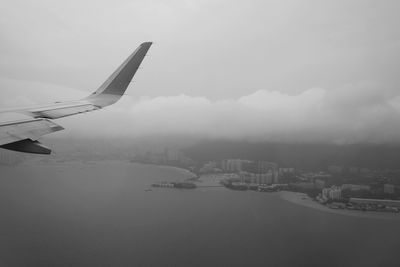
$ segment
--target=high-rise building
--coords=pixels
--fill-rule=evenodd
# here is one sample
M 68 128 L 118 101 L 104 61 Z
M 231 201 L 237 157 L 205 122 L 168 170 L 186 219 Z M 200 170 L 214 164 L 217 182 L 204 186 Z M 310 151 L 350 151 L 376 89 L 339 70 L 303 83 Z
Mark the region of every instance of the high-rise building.
M 223 171 L 230 172 L 239 172 L 243 170 L 243 165 L 248 163 L 249 162 L 248 160 L 234 159 L 225 159 L 221 161 L 221 168 Z
M 341 197 L 342 190 L 341 188 L 336 186 L 333 186 L 329 188 L 324 188 L 322 191 L 322 196 L 324 199 L 335 200 L 341 200 L 342 196 Z
M 265 161 L 243 161 L 242 164 L 242 171 L 252 174 L 251 179 L 252 183 L 264 184 L 268 184 L 279 183 L 279 173 L 278 168 L 276 163 L 269 162 Z
M 165 158 L 166 162 L 176 162 L 180 161 L 181 157 L 182 157 L 182 153 L 177 149 L 169 148 L 165 148 L 164 150 Z

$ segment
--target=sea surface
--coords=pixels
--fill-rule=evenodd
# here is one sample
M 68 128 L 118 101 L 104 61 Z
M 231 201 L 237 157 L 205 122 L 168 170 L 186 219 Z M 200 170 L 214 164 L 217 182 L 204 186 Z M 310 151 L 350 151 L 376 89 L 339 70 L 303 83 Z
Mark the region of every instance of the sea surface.
M 200 188 L 193 190 L 184 190 L 157 188 L 148 191 L 152 182 L 181 180 L 192 175 L 188 172 L 174 168 L 115 161 L 81 162 L 42 162 L 38 160 L 15 166 L 0 166 L 0 266 L 273 266 L 400 266 L 400 221 L 361 218 L 325 212 L 285 201 L 276 194 L 232 191 L 224 188 Z

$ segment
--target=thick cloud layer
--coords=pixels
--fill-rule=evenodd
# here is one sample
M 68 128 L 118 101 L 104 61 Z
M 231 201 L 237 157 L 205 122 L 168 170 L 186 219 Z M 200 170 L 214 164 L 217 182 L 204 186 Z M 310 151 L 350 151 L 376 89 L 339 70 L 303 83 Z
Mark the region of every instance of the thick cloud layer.
M 52 0 L 2 1 L 0 12 L 0 77 L 47 82 L 74 88 L 90 89 L 99 86 L 106 78 L 142 41 L 155 41 L 135 80 L 135 96 L 147 95 L 152 96 L 185 94 L 192 96 L 201 95 L 213 100 L 239 97 L 251 94 L 258 89 L 272 89 L 292 94 L 316 87 L 329 89 L 366 80 L 373 81 L 388 87 L 396 87 L 400 82 L 398 71 L 400 67 L 400 17 L 398 13 L 400 1 L 381 1 L 349 0 L 343 1 L 299 0 L 200 0 L 85 0 L 56 1 Z
M 107 116 L 114 116 L 118 118 L 114 127 L 121 133 L 126 131 L 133 135 L 158 134 L 188 134 L 209 137 L 265 140 L 280 141 L 313 141 L 347 143 L 356 142 L 395 142 L 400 141 L 400 99 L 398 95 L 389 93 L 385 95 L 378 87 L 370 84 L 356 84 L 333 90 L 328 90 L 321 88 L 313 88 L 296 95 L 290 95 L 275 91 L 259 90 L 249 95 L 234 99 L 229 99 L 218 101 L 211 101 L 204 97 L 191 97 L 183 95 L 170 97 L 144 98 L 136 100 L 126 99 L 121 105 L 111 109 Z
M 203 137 L 216 137 L 290 141 L 363 142 L 399 142 L 399 108 L 400 98 L 397 87 L 400 81 L 397 71 L 400 67 L 400 30 L 399 1 L 375 1 L 355 0 L 341 1 L 251 0 L 247 1 L 215 0 L 166 0 L 138 1 L 118 0 L 62 1 L 36 0 L 5 1 L 0 10 L 0 102 L 4 108 L 83 97 L 103 82 L 110 73 L 143 41 L 155 42 L 134 80 L 134 85 L 121 102 L 105 111 L 62 119 L 58 121 L 68 129 L 55 135 L 121 137 L 150 135 L 187 134 Z M 66 87 L 86 89 L 86 92 L 70 89 Z
M 100 111 L 80 116 L 74 116 L 56 121 L 66 127 L 66 131 L 55 134 L 59 137 L 74 136 L 117 138 L 138 137 L 153 135 L 190 135 L 203 138 L 220 138 L 300 142 L 326 142 L 345 143 L 364 142 L 385 143 L 400 142 L 400 95 L 392 90 L 386 90 L 378 85 L 370 83 L 357 83 L 338 88 L 312 88 L 297 94 L 290 94 L 269 90 L 259 90 L 251 94 L 239 98 L 214 101 L 204 97 L 193 97 L 185 95 L 135 98 L 126 96 L 115 105 Z M 79 91 L 43 84 L 13 81 L 2 79 L 0 84 L 11 86 L 12 91 L 2 91 L 0 103 L 5 107 L 33 104 L 32 98 L 36 102 L 41 102 L 57 100 L 78 99 L 86 94 Z

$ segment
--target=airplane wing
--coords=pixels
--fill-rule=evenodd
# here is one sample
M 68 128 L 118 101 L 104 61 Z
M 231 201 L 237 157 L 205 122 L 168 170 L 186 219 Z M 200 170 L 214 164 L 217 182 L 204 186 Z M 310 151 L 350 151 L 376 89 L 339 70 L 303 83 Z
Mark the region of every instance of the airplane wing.
M 41 136 L 64 129 L 63 127 L 50 120 L 59 118 L 97 110 L 114 103 L 119 100 L 126 90 L 147 52 L 152 44 L 151 42 L 145 42 L 140 45 L 115 71 L 97 90 L 87 97 L 78 101 L 58 102 L 47 105 L 23 109 L 8 110 L 0 112 L 0 147 L 3 148 L 22 152 L 42 154 L 50 154 L 51 150 L 37 141 Z

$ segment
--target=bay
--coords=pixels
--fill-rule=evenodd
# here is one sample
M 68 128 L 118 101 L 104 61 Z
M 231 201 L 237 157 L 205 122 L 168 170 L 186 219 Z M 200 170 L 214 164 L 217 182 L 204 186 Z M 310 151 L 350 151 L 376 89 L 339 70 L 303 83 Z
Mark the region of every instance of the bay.
M 152 182 L 181 180 L 192 175 L 188 172 L 177 168 L 148 165 L 119 161 L 75 162 L 44 162 L 37 160 L 14 166 L 0 166 L 0 266 L 7 266 L 398 266 L 400 262 L 398 250 L 400 243 L 399 221 L 354 217 L 331 213 L 298 205 L 284 200 L 277 194 L 232 191 L 224 188 L 200 188 L 193 190 L 181 190 L 162 188 L 149 189 Z

